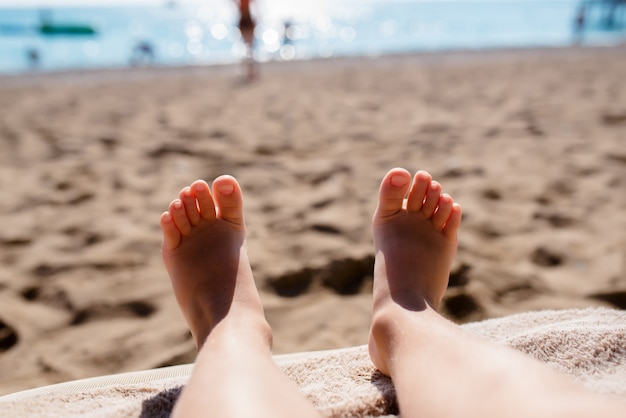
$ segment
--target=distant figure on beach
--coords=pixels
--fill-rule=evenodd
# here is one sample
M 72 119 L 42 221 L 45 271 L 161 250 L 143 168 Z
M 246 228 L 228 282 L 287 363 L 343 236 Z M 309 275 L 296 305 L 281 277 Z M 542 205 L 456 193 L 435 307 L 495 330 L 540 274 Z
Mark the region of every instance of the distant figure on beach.
M 624 405 L 620 402 L 597 397 L 547 366 L 507 347 L 474 336 L 439 314 L 438 309 L 447 287 L 451 266 L 456 252 L 462 209 L 426 171 L 419 171 L 413 177 L 406 169 L 394 168 L 385 175 L 379 187 L 378 202 L 372 221 L 375 256 L 372 320 L 369 336 L 369 353 L 373 364 L 394 381 L 401 417 L 623 417 Z M 176 297 L 199 351 L 192 374 L 175 406 L 173 417 L 219 416 L 243 417 L 319 417 L 319 413 L 271 358 L 272 334 L 256 287 L 247 253 L 242 191 L 236 179 L 230 176 L 220 176 L 210 185 L 200 179 L 184 188 L 161 216 L 160 223 L 163 235 L 162 254 Z
M 583 3 L 580 7 L 576 17 L 576 26 L 578 30 L 582 30 L 584 27 L 586 19 L 586 7 Z
M 40 54 L 38 49 L 34 47 L 29 47 L 31 48 L 27 48 L 26 53 L 28 64 L 31 70 L 35 70 L 39 68 L 40 62 Z
M 139 41 L 134 47 L 132 51 L 130 62 L 131 66 L 138 66 L 152 64 L 154 63 L 155 55 L 154 48 L 150 42 L 146 41 Z
M 574 38 L 573 39 L 574 43 L 582 43 L 584 36 L 584 30 L 586 22 L 586 6 L 584 2 L 579 6 L 579 8 L 575 18 L 573 28 L 573 34 Z
M 283 28 L 283 35 L 281 43 L 284 46 L 293 44 L 293 24 L 290 20 L 286 20 L 284 23 Z
M 240 31 L 242 39 L 246 49 L 244 60 L 244 64 L 246 68 L 246 73 L 248 81 L 253 81 L 257 76 L 257 66 L 254 57 L 254 32 L 256 23 L 252 15 L 251 6 L 252 0 L 233 0 L 238 7 L 239 15 L 238 27 Z

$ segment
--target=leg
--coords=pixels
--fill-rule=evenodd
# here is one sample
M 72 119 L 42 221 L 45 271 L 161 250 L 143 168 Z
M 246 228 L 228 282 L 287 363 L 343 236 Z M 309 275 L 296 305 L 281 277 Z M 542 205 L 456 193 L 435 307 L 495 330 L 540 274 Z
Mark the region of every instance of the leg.
M 378 368 L 393 379 L 397 392 L 402 416 L 475 417 L 543 416 L 547 417 L 618 416 L 623 413 L 623 407 L 596 398 L 565 378 L 541 364 L 513 350 L 484 341 L 467 333 L 461 328 L 439 315 L 437 309 L 446 289 L 450 268 L 456 251 L 458 230 L 461 220 L 461 207 L 445 194 L 441 194 L 441 187 L 427 172 L 418 172 L 412 184 L 410 174 L 404 169 L 393 169 L 384 178 L 379 190 L 379 203 L 372 223 L 376 253 L 374 277 L 373 318 L 369 344 L 371 358 Z
M 245 247 L 245 226 L 243 218 L 241 189 L 235 179 L 229 176 L 220 176 L 214 182 L 211 191 L 207 183 L 199 180 L 181 191 L 179 198 L 172 201 L 168 211 L 161 216 L 161 226 L 163 234 L 162 256 L 173 286 L 175 295 L 199 349 L 194 371 L 175 408 L 174 416 L 205 416 L 209 410 L 214 416 L 318 416 L 314 408 L 274 363 L 271 356 L 271 330 L 265 319 L 262 305 L 253 278 Z
M 247 80 L 250 82 L 254 81 L 257 77 L 257 65 L 254 56 L 254 25 L 241 29 L 241 33 L 243 42 L 246 49 L 246 54 L 244 58 L 244 62 L 246 71 Z

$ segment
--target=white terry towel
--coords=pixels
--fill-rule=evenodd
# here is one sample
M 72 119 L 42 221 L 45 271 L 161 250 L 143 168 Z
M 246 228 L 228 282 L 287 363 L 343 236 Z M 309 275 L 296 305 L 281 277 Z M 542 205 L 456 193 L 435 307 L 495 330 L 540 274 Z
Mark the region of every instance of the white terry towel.
M 626 399 L 626 311 L 598 308 L 555 311 L 537 311 L 462 325 L 467 331 L 526 353 L 578 381 L 597 393 Z M 192 364 L 153 370 L 87 379 L 12 394 L 0 398 L 0 409 L 2 416 L 37 417 L 168 417 L 176 400 L 192 369 Z M 366 345 L 352 348 L 274 356 L 276 363 L 295 381 L 307 398 L 313 402 L 323 415 L 330 417 L 380 416 L 398 414 L 394 389 L 391 380 L 376 370 L 369 358 Z

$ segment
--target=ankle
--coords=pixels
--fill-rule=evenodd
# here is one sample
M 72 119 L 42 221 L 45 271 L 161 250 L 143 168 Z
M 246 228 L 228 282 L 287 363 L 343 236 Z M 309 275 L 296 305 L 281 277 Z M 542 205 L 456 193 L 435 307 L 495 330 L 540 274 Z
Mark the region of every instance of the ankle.
M 198 348 L 210 341 L 214 344 L 223 345 L 228 348 L 231 344 L 240 345 L 248 345 L 259 349 L 264 348 L 271 352 L 273 341 L 272 330 L 264 315 L 252 314 L 232 313 L 219 322 L 210 332 L 205 339 L 200 342 Z
M 398 315 L 392 311 L 399 309 L 393 304 L 385 304 L 384 307 L 375 308 L 372 317 L 368 346 L 370 357 L 376 368 L 386 375 L 391 377 L 391 364 L 390 360 L 393 354 L 396 328 L 395 330 L 394 318 Z
M 374 305 L 374 311 L 372 318 L 368 345 L 370 357 L 372 361 L 379 370 L 386 375 L 391 376 L 391 366 L 390 361 L 398 344 L 396 343 L 398 335 L 398 319 L 403 319 L 405 310 L 398 305 L 389 301 L 376 301 Z
M 369 340 L 369 350 L 371 359 L 380 371 L 387 375 L 392 376 L 393 372 L 392 360 L 400 355 L 402 349 L 415 350 L 414 346 L 406 342 L 407 329 L 419 333 L 423 326 L 428 327 L 427 323 L 441 318 L 434 308 L 424 301 L 422 309 L 414 310 L 406 309 L 399 304 L 391 301 L 375 303 L 371 324 Z

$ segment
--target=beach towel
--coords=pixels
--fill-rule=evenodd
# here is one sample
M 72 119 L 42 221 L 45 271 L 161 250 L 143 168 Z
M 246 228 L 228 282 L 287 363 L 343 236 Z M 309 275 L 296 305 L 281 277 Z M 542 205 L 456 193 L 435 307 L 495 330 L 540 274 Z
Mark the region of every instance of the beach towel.
M 603 308 L 590 308 L 553 311 L 536 311 L 461 325 L 466 331 L 481 336 L 498 344 L 506 345 L 529 355 L 577 381 L 591 390 L 604 396 L 626 399 L 626 311 Z M 0 398 L 0 415 L 16 417 L 28 416 L 39 417 L 168 417 L 194 366 L 182 365 L 151 370 L 81 380 L 20 392 Z M 370 361 L 366 345 L 348 348 L 273 356 L 276 362 L 325 417 L 341 417 L 397 416 L 398 408 L 392 381 L 377 370 Z

